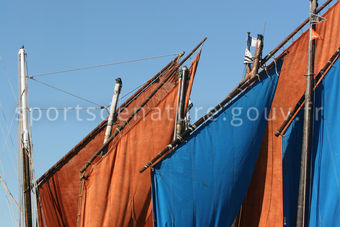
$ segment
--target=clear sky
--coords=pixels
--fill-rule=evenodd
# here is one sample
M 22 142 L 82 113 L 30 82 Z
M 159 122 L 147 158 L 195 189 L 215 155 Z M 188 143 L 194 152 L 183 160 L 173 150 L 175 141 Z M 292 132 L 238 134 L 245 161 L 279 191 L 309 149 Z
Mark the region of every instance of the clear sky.
M 17 120 L 12 121 L 15 111 L 17 95 L 17 52 L 23 44 L 27 52 L 29 75 L 55 71 L 71 68 L 176 53 L 183 51 L 189 52 L 203 37 L 209 37 L 204 46 L 192 94 L 193 103 L 197 107 L 203 107 L 198 116 L 205 114 L 207 109 L 221 101 L 241 79 L 246 36 L 248 31 L 255 35 L 263 32 L 265 23 L 264 55 L 269 52 L 307 17 L 309 8 L 309 0 L 264 1 L 266 0 L 214 1 L 189 0 L 181 1 L 150 0 L 120 1 L 9 1 L 1 0 L 0 5 L 0 27 L 1 31 L 0 46 L 0 175 L 4 177 L 16 199 L 18 199 L 18 171 Z M 111 101 L 115 77 L 121 77 L 123 81 L 123 95 L 144 82 L 170 61 L 172 57 L 62 74 L 52 75 L 39 78 L 43 81 L 72 92 L 102 105 L 108 105 Z M 62 115 L 56 121 L 49 121 L 46 116 L 46 111 L 42 113 L 42 119 L 33 122 L 32 129 L 36 175 L 40 176 L 92 130 L 100 121 L 100 111 L 93 110 L 97 117 L 95 121 L 76 121 L 76 113 L 69 110 L 66 121 Z M 54 107 L 59 108 L 80 106 L 84 107 L 95 106 L 40 85 L 33 81 L 28 81 L 29 89 L 30 106 L 44 108 Z M 16 226 L 17 212 L 13 206 L 10 212 L 5 191 L 0 186 L 0 226 Z M 326 1 L 319 1 L 320 5 Z

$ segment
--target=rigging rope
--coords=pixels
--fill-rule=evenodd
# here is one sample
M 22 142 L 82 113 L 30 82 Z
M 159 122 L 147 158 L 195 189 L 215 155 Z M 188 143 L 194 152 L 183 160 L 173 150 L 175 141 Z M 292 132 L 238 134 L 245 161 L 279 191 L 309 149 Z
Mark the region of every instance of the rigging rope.
M 174 53 L 176 54 L 170 54 L 157 56 L 141 58 L 130 60 L 122 61 L 118 62 L 114 62 L 105 64 L 103 64 L 88 66 L 81 67 L 68 69 L 66 70 L 62 70 L 53 72 L 41 73 L 28 76 L 28 77 L 32 79 L 35 77 L 39 77 L 44 76 L 57 74 L 71 72 L 75 71 L 91 69 L 96 68 L 105 67 L 113 65 L 123 64 L 128 63 L 132 63 L 136 62 L 149 60 L 174 56 L 178 55 L 178 53 Z
M 52 85 L 42 81 L 36 79 L 31 77 L 28 78 L 36 82 L 48 87 L 59 91 L 63 93 L 74 97 L 84 101 L 95 105 L 101 108 L 102 109 L 106 109 L 106 110 L 108 109 L 104 106 L 90 100 L 74 94 L 65 90 L 58 88 Z
M 42 111 L 57 110 L 55 111 L 76 110 L 100 110 L 105 108 L 97 107 L 67 107 L 57 108 L 51 107 L 53 108 L 29 108 L 30 113 L 31 112 L 36 109 Z M 108 108 L 107 106 L 106 108 Z
M 11 199 L 13 203 L 21 214 L 22 216 L 23 214 L 23 213 L 19 206 L 19 205 L 13 196 L 9 189 L 7 185 L 1 176 L 0 177 L 0 181 L 3 187 L 8 194 Z
M 16 92 L 14 92 L 14 87 L 12 83 L 8 74 L 8 72 L 1 58 L 0 60 L 3 71 L 8 83 L 12 94 L 15 100 L 17 101 L 18 98 Z
M 140 85 L 135 88 L 121 97 L 120 100 L 122 100 L 126 97 L 140 88 L 144 85 L 144 83 Z

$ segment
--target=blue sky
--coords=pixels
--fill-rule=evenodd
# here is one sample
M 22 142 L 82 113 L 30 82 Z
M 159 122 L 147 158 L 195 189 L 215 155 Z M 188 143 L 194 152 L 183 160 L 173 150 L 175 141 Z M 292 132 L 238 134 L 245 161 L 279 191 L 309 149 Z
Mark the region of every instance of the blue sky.
M 29 75 L 91 65 L 176 53 L 183 51 L 189 52 L 204 36 L 208 37 L 203 50 L 191 98 L 195 106 L 204 108 L 198 115 L 204 115 L 207 109 L 222 100 L 240 80 L 243 69 L 243 58 L 247 31 L 255 35 L 263 32 L 265 23 L 264 55 L 271 50 L 308 16 L 309 1 L 266 1 L 262 0 L 254 1 L 247 0 L 235 1 L 166 1 L 162 0 L 124 1 L 15 1 L 0 1 L 0 26 L 1 30 L 0 59 L 0 175 L 4 177 L 14 195 L 18 199 L 17 160 L 18 153 L 17 138 L 17 122 L 11 120 L 15 111 L 17 94 L 17 52 L 23 44 L 27 52 Z M 39 78 L 42 80 L 103 105 L 108 105 L 111 100 L 115 77 L 121 77 L 123 81 L 122 95 L 126 94 L 156 73 L 171 60 L 171 57 L 62 74 L 52 75 Z M 41 121 L 33 122 L 32 129 L 36 175 L 40 176 L 94 128 L 102 120 L 90 121 L 75 121 L 75 114 L 69 114 L 67 120 L 59 119 L 52 122 L 43 117 Z M 45 108 L 53 106 L 58 108 L 79 106 L 88 107 L 94 105 L 78 100 L 29 80 L 29 90 L 30 106 Z M 5 191 L 0 187 L 0 226 L 14 226 L 8 207 Z M 8 129 L 11 129 L 9 140 L 5 141 Z

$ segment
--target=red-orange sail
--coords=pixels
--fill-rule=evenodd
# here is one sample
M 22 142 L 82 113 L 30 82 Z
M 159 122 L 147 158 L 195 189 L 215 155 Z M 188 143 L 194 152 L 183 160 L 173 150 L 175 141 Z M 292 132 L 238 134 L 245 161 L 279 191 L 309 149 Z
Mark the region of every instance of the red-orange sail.
M 86 137 L 38 180 L 38 219 L 40 226 L 76 226 L 79 207 L 80 175 L 79 171 L 92 156 L 103 144 L 106 125 L 106 121 L 103 121 Z M 158 74 L 148 81 L 120 107 L 120 114 L 116 123 L 119 124 L 123 123 L 126 119 L 156 88 L 164 79 L 168 75 L 170 71 L 177 67 L 178 57 L 170 63 Z M 171 96 L 171 94 L 177 84 L 177 70 L 171 79 L 158 91 L 153 100 L 150 100 L 143 112 L 151 111 L 148 108 L 161 100 L 163 96 Z M 131 129 L 140 120 L 140 116 L 136 116 L 121 132 L 123 134 Z M 191 78 L 189 83 L 192 84 L 199 57 L 197 57 L 193 64 L 194 68 L 191 67 Z M 190 95 L 191 85 L 188 88 L 188 95 Z M 170 111 L 175 112 L 175 104 Z M 117 125 L 114 125 L 112 130 L 116 129 Z M 157 117 L 155 113 L 153 117 Z M 118 140 L 116 138 L 113 143 Z
M 143 117 L 139 116 L 138 119 L 130 129 L 111 142 L 108 153 L 89 167 L 84 176 L 82 183 L 80 216 L 78 226 L 152 226 L 151 182 L 150 181 L 150 173 L 140 174 L 139 169 L 155 155 L 171 142 L 173 137 L 176 114 L 176 107 L 178 96 L 178 75 L 176 72 L 172 77 L 159 91 L 156 95 L 151 98 L 144 112 L 137 114 L 139 115 L 143 114 Z M 191 67 L 190 80 L 189 85 L 193 79 L 199 58 L 199 53 Z M 187 89 L 191 90 L 191 86 Z
M 283 226 L 284 222 L 283 211 L 283 196 L 282 173 L 282 148 L 281 137 L 275 137 L 275 133 L 279 128 L 283 122 L 289 111 L 293 109 L 300 97 L 304 94 L 305 88 L 305 76 L 307 68 L 307 59 L 309 34 L 307 31 L 288 48 L 289 54 L 285 57 L 273 102 L 266 133 L 256 167 L 247 196 L 244 202 L 239 215 L 240 221 L 239 226 Z M 340 3 L 338 2 L 322 16 L 328 20 L 316 25 L 316 30 L 324 40 L 316 42 L 315 72 L 318 73 L 334 53 L 340 46 L 340 28 Z
M 78 211 L 78 196 L 80 189 L 80 170 L 84 165 L 92 156 L 103 144 L 106 125 L 106 121 L 103 121 L 86 137 L 74 148 L 68 153 L 46 173 L 38 180 L 38 215 L 40 226 L 76 226 L 77 215 Z M 158 85 L 158 81 L 163 79 L 166 72 L 162 75 L 156 75 L 148 81 L 120 107 L 121 111 L 121 114 L 118 119 L 117 123 L 123 122 L 127 114 L 132 113 Z M 170 68 L 175 67 L 178 59 L 177 58 L 164 68 L 164 70 L 170 70 Z M 116 125 L 114 125 L 112 130 L 115 130 Z

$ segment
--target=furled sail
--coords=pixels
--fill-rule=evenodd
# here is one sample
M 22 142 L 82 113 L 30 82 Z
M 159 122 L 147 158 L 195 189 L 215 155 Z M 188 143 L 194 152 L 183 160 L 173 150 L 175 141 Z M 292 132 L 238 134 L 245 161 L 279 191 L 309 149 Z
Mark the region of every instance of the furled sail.
M 166 83 L 157 92 L 150 100 L 144 110 L 146 111 L 139 112 L 136 119 L 131 127 L 126 131 L 122 133 L 114 140 L 110 144 L 106 154 L 91 165 L 85 172 L 82 183 L 82 189 L 80 195 L 81 201 L 79 221 L 79 226 L 101 226 L 152 226 L 151 184 L 149 174 L 139 174 L 139 170 L 140 166 L 150 159 L 165 146 L 170 143 L 173 137 L 176 114 L 175 108 L 178 101 L 178 74 L 177 70 Z M 200 55 L 199 53 L 190 68 L 190 79 L 189 83 L 188 94 L 190 93 L 192 82 Z M 187 103 L 189 96 L 186 96 Z
M 282 61 L 280 59 L 275 66 L 267 72 L 267 76 L 263 76 L 262 80 L 257 82 L 240 95 L 209 120 L 202 125 L 181 145 L 153 167 L 151 171 L 154 215 L 154 226 L 231 226 L 239 210 L 248 188 L 258 155 L 267 124 L 266 115 L 271 106 L 276 87 Z
M 251 183 L 247 195 L 240 212 L 238 226 L 282 226 L 284 221 L 283 212 L 282 146 L 282 142 L 280 137 L 275 137 L 275 133 L 279 128 L 287 115 L 293 108 L 299 99 L 304 94 L 305 88 L 305 77 L 307 66 L 308 32 L 305 32 L 287 49 L 289 52 L 284 61 L 273 102 L 271 112 L 269 118 L 272 119 L 268 124 L 259 157 Z M 323 40 L 316 40 L 315 72 L 318 73 L 337 49 L 340 47 L 340 3 L 336 2 L 323 16 L 326 20 L 316 25 L 316 30 Z
M 107 120 L 105 120 L 100 124 L 74 148 L 38 180 L 38 215 L 40 226 L 76 226 L 78 210 L 80 183 L 80 170 L 83 166 L 91 157 L 103 144 Z M 125 120 L 127 115 L 134 111 L 158 85 L 164 78 L 169 70 L 177 66 L 178 56 L 173 61 L 168 64 L 163 70 L 148 81 L 119 108 L 120 115 L 118 117 L 117 124 L 119 124 Z M 112 130 L 116 130 L 116 124 L 115 123 Z M 165 89 L 164 93 L 168 93 Z M 125 129 L 128 130 L 129 126 Z
M 310 211 L 308 222 L 310 227 L 319 226 L 337 226 L 340 221 L 340 143 L 338 139 L 337 133 L 340 129 L 340 122 L 338 119 L 340 112 L 340 62 L 339 57 L 315 90 L 315 107 L 312 153 L 310 162 L 311 164 L 311 178 L 308 184 L 309 192 L 307 206 Z M 282 156 L 283 160 L 283 177 L 284 219 L 286 226 L 295 226 L 297 209 L 296 207 L 299 183 L 300 159 L 302 143 L 303 127 L 303 118 L 304 110 L 302 107 L 300 111 L 289 126 L 282 138 L 283 152 Z

